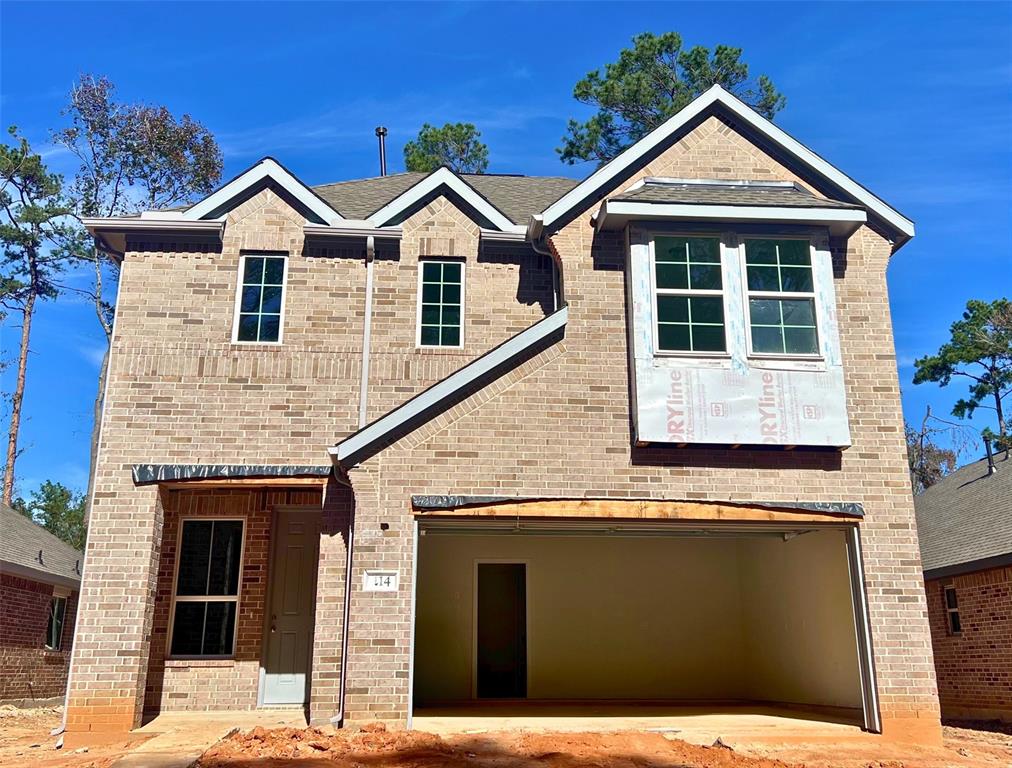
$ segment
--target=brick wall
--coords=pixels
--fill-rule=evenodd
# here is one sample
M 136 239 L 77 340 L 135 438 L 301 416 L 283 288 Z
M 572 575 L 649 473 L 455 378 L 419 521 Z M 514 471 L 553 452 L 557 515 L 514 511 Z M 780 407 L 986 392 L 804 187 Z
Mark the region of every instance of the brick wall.
M 562 261 L 570 320 L 563 341 L 352 471 L 359 536 L 370 536 L 370 548 L 355 558 L 348 713 L 353 720 L 404 718 L 409 697 L 407 681 L 412 532 L 410 494 L 466 494 L 535 497 L 625 498 L 749 501 L 842 500 L 862 503 L 867 513 L 861 527 L 881 711 L 887 735 L 938 740 L 938 710 L 913 511 L 903 445 L 901 411 L 885 276 L 891 246 L 882 236 L 866 226 L 847 241 L 833 241 L 835 279 L 853 446 L 841 454 L 803 450 L 776 452 L 711 448 L 639 447 L 631 446 L 623 268 L 624 246 L 621 234 L 595 234 L 586 211 L 551 240 Z M 795 175 L 733 133 L 722 122 L 712 118 L 639 173 L 682 177 L 795 179 Z M 395 595 L 360 594 L 361 569 L 399 567 L 402 591 Z M 378 521 L 390 521 L 390 529 L 380 534 Z
M 48 621 L 54 589 L 52 585 L 8 574 L 0 574 L 0 701 L 41 700 L 63 697 L 65 689 L 77 610 L 77 592 L 68 595 L 63 630 L 59 651 L 46 649 Z
M 923 723 L 937 737 L 937 703 L 908 479 L 885 277 L 890 248 L 883 236 L 869 227 L 832 246 L 853 447 L 843 453 L 631 447 L 622 235 L 594 233 L 585 210 L 552 239 L 562 265 L 570 319 L 564 340 L 352 472 L 354 502 L 344 489 L 328 488 L 325 507 L 330 533 L 321 543 L 312 700 L 316 719 L 336 708 L 347 521 L 355 505 L 356 546 L 347 702 L 351 719 L 404 720 L 408 704 L 412 532 L 411 493 L 460 493 L 612 498 L 856 501 L 866 506 L 862 535 L 882 713 L 889 722 Z M 71 692 L 70 729 L 122 730 L 138 723 L 150 673 L 163 542 L 164 492 L 131 484 L 129 472 L 133 463 L 327 463 L 326 447 L 356 428 L 365 278 L 361 247 L 304 247 L 300 217 L 268 189 L 229 212 L 221 248 L 198 248 L 179 242 L 131 239 L 122 274 L 82 598 L 82 616 Z M 405 220 L 399 252 L 384 248 L 377 256 L 370 418 L 375 417 L 543 316 L 552 305 L 549 262 L 525 248 L 479 244 L 476 226 L 439 197 Z M 800 178 L 713 117 L 618 186 L 646 175 L 710 178 Z M 291 255 L 283 346 L 232 345 L 230 338 L 239 256 L 244 248 L 287 251 Z M 414 347 L 418 258 L 449 255 L 467 261 L 465 350 L 419 350 Z M 393 594 L 361 593 L 362 569 L 399 567 L 402 589 Z M 222 700 L 235 701 L 236 689 L 226 687 Z
M 941 579 L 927 581 L 925 585 L 942 716 L 953 718 L 1000 718 L 1012 723 L 1012 567 L 992 569 Z M 950 633 L 942 588 L 951 584 L 956 590 L 961 626 L 960 634 Z

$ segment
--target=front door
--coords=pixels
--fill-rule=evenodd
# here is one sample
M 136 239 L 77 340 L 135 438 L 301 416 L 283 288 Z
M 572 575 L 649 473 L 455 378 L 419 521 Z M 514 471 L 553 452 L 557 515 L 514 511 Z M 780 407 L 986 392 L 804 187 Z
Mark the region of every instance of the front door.
M 303 705 L 307 699 L 307 687 L 314 621 L 315 583 L 318 555 L 320 513 L 308 510 L 279 510 L 276 515 L 272 560 L 269 571 L 270 585 L 267 649 L 265 656 L 262 703 L 266 705 Z
M 477 567 L 476 667 L 477 675 L 476 693 L 479 698 L 525 698 L 527 694 L 526 589 L 526 566 L 522 563 L 479 563 Z

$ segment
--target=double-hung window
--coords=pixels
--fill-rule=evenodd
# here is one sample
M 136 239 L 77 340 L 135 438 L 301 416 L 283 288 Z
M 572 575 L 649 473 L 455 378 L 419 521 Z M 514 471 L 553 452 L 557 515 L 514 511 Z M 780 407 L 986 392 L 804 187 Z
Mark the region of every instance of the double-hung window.
M 46 648 L 52 650 L 60 650 L 61 647 L 67 600 L 66 596 L 54 595 L 51 600 L 47 627 Z
M 751 351 L 755 354 L 815 356 L 819 351 L 815 304 L 815 294 L 810 241 L 798 239 L 745 239 L 745 254 Z
M 461 347 L 464 292 L 464 263 L 457 261 L 427 260 L 419 263 L 418 345 L 424 347 Z
M 281 333 L 286 266 L 287 258 L 282 255 L 255 255 L 247 254 L 242 256 L 240 270 L 240 282 L 235 323 L 234 340 L 238 342 L 259 343 L 278 343 L 281 339 Z
M 723 353 L 727 350 L 724 317 L 723 284 L 721 270 L 721 245 L 719 239 L 707 237 L 657 237 L 654 241 L 654 279 L 657 325 L 656 329 L 657 349 L 662 352 Z
M 944 606 L 946 612 L 948 629 L 950 634 L 961 634 L 961 625 L 956 588 L 950 584 L 943 587 Z
M 187 519 L 182 521 L 180 534 L 174 597 L 171 648 L 171 656 L 228 656 L 233 655 L 238 603 L 243 539 L 243 520 Z

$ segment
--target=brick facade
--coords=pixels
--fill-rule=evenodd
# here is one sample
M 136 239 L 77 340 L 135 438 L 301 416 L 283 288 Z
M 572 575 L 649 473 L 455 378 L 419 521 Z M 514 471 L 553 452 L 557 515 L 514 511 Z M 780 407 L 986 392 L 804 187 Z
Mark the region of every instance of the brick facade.
M 999 718 L 1012 723 L 1012 567 L 1003 567 L 927 581 L 925 586 L 942 715 L 949 718 Z M 946 585 L 954 586 L 957 596 L 961 628 L 958 634 L 951 633 L 945 608 L 943 590 Z
M 15 701 L 42 701 L 63 697 L 66 687 L 78 603 L 76 591 L 70 592 L 67 598 L 61 642 L 58 651 L 46 648 L 48 622 L 54 589 L 52 585 L 8 574 L 0 574 L 0 702 Z
M 411 494 L 450 493 L 571 498 L 861 502 L 867 511 L 861 527 L 881 709 L 889 734 L 920 727 L 929 739 L 938 735 L 938 710 L 904 446 L 885 274 L 891 245 L 869 226 L 832 247 L 853 446 L 843 453 L 631 446 L 624 279 L 625 245 L 622 234 L 594 234 L 587 210 L 553 236 L 570 312 L 564 339 L 348 473 L 354 493 L 332 480 L 324 494 L 310 714 L 325 721 L 338 706 L 348 524 L 355 523 L 346 708 L 349 723 L 378 719 L 403 725 L 409 708 L 413 525 Z M 131 240 L 123 266 L 86 566 L 68 726 L 72 730 L 121 730 L 137 724 L 144 701 L 149 708 L 246 708 L 255 701 L 253 629 L 232 666 L 165 665 L 166 574 L 170 574 L 178 505 L 240 504 L 262 526 L 269 503 L 133 486 L 129 467 L 136 463 L 322 464 L 327 447 L 356 429 L 364 296 L 364 243 L 338 248 L 304 245 L 301 217 L 268 188 L 230 211 L 220 249 L 149 238 Z M 377 253 L 368 413 L 375 418 L 553 310 L 552 263 L 526 246 L 483 243 L 476 225 L 447 199 L 436 197 L 405 219 L 399 248 Z M 795 173 L 712 117 L 624 182 L 621 189 L 644 176 L 799 179 Z M 250 249 L 289 253 L 283 346 L 230 344 L 239 255 Z M 419 350 L 415 345 L 418 259 L 427 256 L 455 258 L 466 262 L 465 342 L 462 350 Z M 395 568 L 402 575 L 398 593 L 365 593 L 360 586 L 367 568 Z M 255 599 L 241 609 L 250 628 L 261 614 Z

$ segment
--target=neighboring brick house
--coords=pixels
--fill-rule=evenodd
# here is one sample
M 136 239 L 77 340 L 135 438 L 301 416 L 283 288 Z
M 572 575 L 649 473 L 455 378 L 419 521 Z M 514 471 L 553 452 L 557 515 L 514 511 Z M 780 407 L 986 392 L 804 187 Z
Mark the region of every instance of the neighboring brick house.
M 83 554 L 9 506 L 0 503 L 0 703 L 41 704 L 64 698 L 73 640 Z
M 483 700 L 776 703 L 837 715 L 886 736 L 939 740 L 939 716 L 904 444 L 885 273 L 891 254 L 913 236 L 912 222 L 717 86 L 586 180 L 495 175 L 401 174 L 310 188 L 268 157 L 188 209 L 85 222 L 102 248 L 123 260 L 67 719 L 70 732 L 125 730 L 161 711 L 305 706 L 313 723 L 418 723 L 431 705 L 470 706 Z
M 1012 464 L 1007 451 L 994 457 L 992 473 L 986 459 L 967 464 L 915 497 L 915 504 L 941 711 L 946 718 L 998 718 L 1012 723 Z

